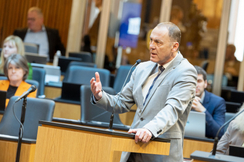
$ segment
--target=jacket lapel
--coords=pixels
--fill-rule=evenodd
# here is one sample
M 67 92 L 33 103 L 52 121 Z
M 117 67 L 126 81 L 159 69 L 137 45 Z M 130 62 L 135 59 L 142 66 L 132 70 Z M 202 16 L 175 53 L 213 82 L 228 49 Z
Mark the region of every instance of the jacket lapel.
M 179 52 L 176 57 L 169 65 L 162 73 L 156 81 L 152 89 L 151 90 L 149 95 L 144 106 L 143 111 L 148 104 L 150 100 L 154 94 L 158 87 L 159 86 L 161 85 L 163 81 L 169 73 L 177 67 L 181 62 L 184 59 L 181 53 Z

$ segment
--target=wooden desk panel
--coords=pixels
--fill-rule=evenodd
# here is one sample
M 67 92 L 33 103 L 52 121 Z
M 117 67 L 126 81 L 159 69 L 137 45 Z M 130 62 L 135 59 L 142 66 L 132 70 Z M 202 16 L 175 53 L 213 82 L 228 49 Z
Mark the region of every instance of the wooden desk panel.
M 45 86 L 45 98 L 54 99 L 62 95 L 61 94 L 62 89 L 57 87 Z
M 53 117 L 60 118 L 72 119 L 76 120 L 80 120 L 81 110 L 80 105 L 78 104 L 74 104 L 59 102 L 55 102 L 55 107 Z
M 17 149 L 17 142 L 11 141 L 1 140 L 0 138 L 0 161 L 3 162 L 15 162 L 16 155 Z M 22 143 L 21 150 L 20 158 L 20 162 L 32 162 L 34 161 L 35 149 L 36 144 L 34 144 Z
M 212 150 L 213 146 L 213 142 L 202 141 L 198 140 L 188 139 L 184 139 L 183 148 L 183 157 L 186 158 L 190 158 L 190 156 L 193 152 L 197 150 L 200 151 L 210 152 Z

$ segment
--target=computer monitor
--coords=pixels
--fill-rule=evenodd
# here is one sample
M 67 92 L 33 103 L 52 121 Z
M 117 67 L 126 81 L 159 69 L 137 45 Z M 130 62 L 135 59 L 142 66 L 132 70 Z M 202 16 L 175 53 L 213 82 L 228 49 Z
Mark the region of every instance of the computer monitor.
M 62 76 L 66 71 L 70 62 L 75 61 L 80 61 L 81 62 L 82 61 L 81 58 L 74 57 L 70 57 L 60 56 L 59 58 L 58 65 L 60 68 Z
M 68 82 L 63 82 L 62 84 L 62 88 L 61 99 L 68 100 L 76 101 L 80 101 L 80 88 L 81 84 L 70 83 Z
M 6 96 L 7 92 L 5 91 L 1 91 L 0 89 L 0 111 L 4 111 L 5 110 Z
M 48 56 L 41 55 L 33 53 L 25 53 L 25 56 L 28 62 L 31 63 L 35 63 L 46 64 L 47 62 L 47 58 Z

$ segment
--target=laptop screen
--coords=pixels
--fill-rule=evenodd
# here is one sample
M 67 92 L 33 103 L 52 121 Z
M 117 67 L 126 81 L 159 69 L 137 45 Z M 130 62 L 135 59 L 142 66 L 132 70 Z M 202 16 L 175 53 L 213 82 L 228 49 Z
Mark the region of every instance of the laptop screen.
M 6 96 L 7 92 L 5 91 L 1 91 L 0 89 L 0 111 L 4 111 L 5 110 Z
M 190 111 L 185 128 L 185 136 L 197 137 L 201 138 L 205 138 L 205 132 L 206 122 L 205 113 L 202 113 L 194 111 Z
M 80 88 L 81 84 L 70 83 L 68 82 L 63 82 L 62 88 L 61 99 L 70 100 L 76 101 L 80 101 Z
M 229 155 L 233 156 L 244 157 L 244 147 L 240 146 L 233 145 L 229 145 Z

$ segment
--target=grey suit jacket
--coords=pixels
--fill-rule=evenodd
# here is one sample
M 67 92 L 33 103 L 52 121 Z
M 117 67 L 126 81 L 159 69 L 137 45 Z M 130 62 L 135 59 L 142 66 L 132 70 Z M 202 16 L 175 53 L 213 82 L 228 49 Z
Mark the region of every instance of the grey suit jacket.
M 195 69 L 179 52 L 176 57 L 163 72 L 156 81 L 144 106 L 143 103 L 142 86 L 157 65 L 156 63 L 149 61 L 139 64 L 132 74 L 130 80 L 121 92 L 114 96 L 108 94 L 103 91 L 102 98 L 97 103 L 97 105 L 110 112 L 114 108 L 115 113 L 121 113 L 128 112 L 133 105 L 136 104 L 137 108 L 131 128 L 146 128 L 151 131 L 154 137 L 171 138 L 170 156 L 154 155 L 143 155 L 143 161 L 149 161 L 158 162 L 156 161 L 178 162 L 183 161 L 183 157 L 182 148 L 184 129 L 195 93 L 197 74 Z M 123 153 L 121 157 L 121 162 L 125 162 L 131 153 Z

